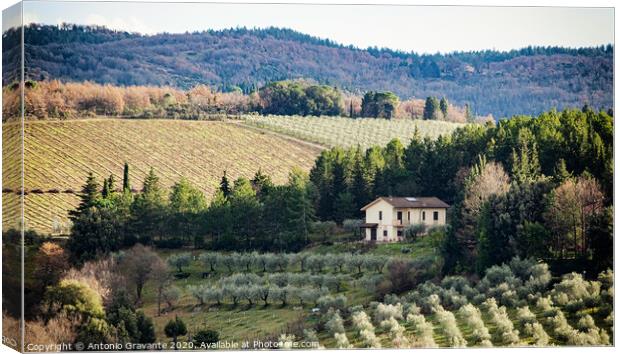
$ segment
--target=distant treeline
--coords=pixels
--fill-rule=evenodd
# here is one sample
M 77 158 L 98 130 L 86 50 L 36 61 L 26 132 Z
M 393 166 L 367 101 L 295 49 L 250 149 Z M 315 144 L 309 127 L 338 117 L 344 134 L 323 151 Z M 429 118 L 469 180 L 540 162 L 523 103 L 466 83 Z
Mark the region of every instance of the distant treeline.
M 613 106 L 613 45 L 588 48 L 533 47 L 503 52 L 493 50 L 426 55 L 375 48 L 361 49 L 310 36 L 288 29 L 273 28 L 261 29 L 234 29 L 176 34 L 164 33 L 150 36 L 111 30 L 95 26 L 62 25 L 58 26 L 32 24 L 25 27 L 26 58 L 25 73 L 27 79 L 39 81 L 57 79 L 65 81 L 88 81 L 119 86 L 170 86 L 187 90 L 201 84 L 226 92 L 239 89 L 246 94 L 269 83 L 288 79 L 305 78 L 361 95 L 368 91 L 392 91 L 402 100 L 409 97 L 447 97 L 460 107 L 468 104 L 477 115 L 492 114 L 498 118 L 521 114 L 538 114 L 552 107 L 560 109 L 579 107 L 587 103 L 599 110 Z M 19 78 L 20 32 L 13 29 L 3 33 L 3 86 Z
M 419 99 L 410 99 L 401 102 L 396 95 L 390 92 L 368 92 L 362 97 L 346 93 L 334 87 L 300 80 L 274 82 L 246 94 L 241 91 L 219 92 L 205 85 L 198 85 L 186 91 L 170 87 L 136 86 L 121 87 L 109 85 L 101 85 L 89 82 L 80 83 L 53 81 L 25 81 L 25 119 L 71 119 L 98 116 L 187 119 L 196 120 L 211 119 L 219 114 L 230 115 L 254 113 L 260 114 L 330 116 L 393 118 L 419 118 L 461 122 L 473 119 L 468 110 L 449 104 L 446 98 L 439 99 L 430 96 L 426 101 Z M 3 116 L 5 121 L 19 118 L 20 96 L 19 84 L 15 83 L 3 88 Z

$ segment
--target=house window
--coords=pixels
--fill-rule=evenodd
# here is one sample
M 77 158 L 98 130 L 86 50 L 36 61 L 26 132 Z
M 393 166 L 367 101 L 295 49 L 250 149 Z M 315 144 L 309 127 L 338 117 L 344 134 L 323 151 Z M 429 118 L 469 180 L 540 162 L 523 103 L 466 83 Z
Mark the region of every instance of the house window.
M 398 230 L 397 232 L 397 236 L 401 237 L 403 233 L 403 231 L 402 230 Z
M 409 222 L 411 219 L 411 213 L 409 210 L 407 216 L 408 214 L 407 218 Z
M 422 211 L 422 219 L 424 222 L 425 218 L 425 211 Z
M 382 211 L 379 211 L 379 220 L 382 220 Z
M 434 221 L 438 221 L 439 219 L 439 215 L 438 211 L 434 211 L 433 214 L 433 219 Z
M 388 236 L 388 231 L 387 230 L 383 230 L 383 236 L 386 237 Z

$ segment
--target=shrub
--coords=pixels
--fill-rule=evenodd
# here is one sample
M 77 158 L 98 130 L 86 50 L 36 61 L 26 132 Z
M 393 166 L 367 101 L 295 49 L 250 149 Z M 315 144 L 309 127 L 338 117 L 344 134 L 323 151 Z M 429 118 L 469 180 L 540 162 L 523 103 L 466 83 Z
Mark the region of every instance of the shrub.
M 347 298 L 343 295 L 334 296 L 330 295 L 324 295 L 317 300 L 317 304 L 320 309 L 324 313 L 331 308 L 338 310 L 345 310 L 347 305 Z
M 467 342 L 463 336 L 457 325 L 456 320 L 454 316 L 451 312 L 444 310 L 442 306 L 438 305 L 439 306 L 434 307 L 436 314 L 437 321 L 438 321 L 446 338 L 447 342 L 450 347 L 465 347 L 467 344 Z
M 167 261 L 170 266 L 176 268 L 178 271 L 178 273 L 183 273 L 183 267 L 189 266 L 190 263 L 192 258 L 191 259 L 191 254 L 187 253 L 183 253 L 179 254 L 174 254 L 169 257 Z
M 218 253 L 214 252 L 206 252 L 199 255 L 199 261 L 206 267 L 208 267 L 211 272 L 215 272 L 216 271 L 216 267 L 220 258 Z
M 379 323 L 385 320 L 392 318 L 403 320 L 403 306 L 399 303 L 395 305 L 387 305 L 380 302 L 377 307 L 374 314 L 376 323 Z
M 535 314 L 531 312 L 531 311 L 528 306 L 524 306 L 524 307 L 517 308 L 517 314 L 516 312 L 517 319 L 519 322 L 520 326 L 524 326 L 527 324 L 532 324 L 537 322 Z
M 586 331 L 590 329 L 598 329 L 598 328 L 595 323 L 593 318 L 590 315 L 586 314 L 579 319 L 578 323 L 577 328 L 582 331 Z
M 381 348 L 381 344 L 379 340 L 376 336 L 374 330 L 371 330 L 373 331 L 366 329 L 360 331 L 360 336 L 363 342 L 365 347 L 370 348 L 379 349 Z
M 212 345 L 219 341 L 219 332 L 209 329 L 204 330 L 200 330 L 194 334 L 193 338 L 194 344 L 196 348 L 207 349 L 208 345 Z
M 407 317 L 407 322 L 412 323 L 415 330 L 415 340 L 412 344 L 413 347 L 428 348 L 436 348 L 437 346 L 434 340 L 433 333 L 433 328 L 432 324 L 428 323 L 423 315 L 410 313 Z
M 203 284 L 199 285 L 189 285 L 187 288 L 189 293 L 198 300 L 200 305 L 203 305 L 207 300 L 210 289 L 207 285 Z
M 345 332 L 343 320 L 338 310 L 334 310 L 336 311 L 329 311 L 333 313 L 327 315 L 331 318 L 326 322 L 325 326 L 331 334 L 343 333 Z
M 524 326 L 524 333 L 534 339 L 534 345 L 539 346 L 545 346 L 549 345 L 550 337 L 545 331 L 542 325 L 536 322 L 537 323 L 526 323 Z
M 165 288 L 163 292 L 162 293 L 162 300 L 167 304 L 168 308 L 168 310 L 172 309 L 175 303 L 177 302 L 181 295 L 181 291 L 178 287 L 174 286 L 170 286 L 166 288 Z
M 496 331 L 494 336 L 494 340 L 508 346 L 516 345 L 520 344 L 519 333 L 514 327 L 512 322 L 508 316 L 504 306 L 498 307 L 494 297 L 485 301 L 484 306 L 486 307 L 487 311 L 491 317 L 491 321 L 496 327 Z
M 472 304 L 466 304 L 459 309 L 458 314 L 466 324 L 472 328 L 472 336 L 476 343 L 472 343 L 479 346 L 488 347 L 492 346 L 492 343 L 490 341 L 491 337 L 488 330 L 483 322 L 480 310 Z
M 392 339 L 392 342 L 395 348 L 401 348 L 409 346 L 409 341 L 404 335 L 405 329 L 394 317 L 390 317 L 390 318 L 381 322 L 380 326 L 388 330 Z
M 352 344 L 351 346 L 346 335 L 343 331 L 342 333 L 338 332 L 340 333 L 334 333 L 334 337 L 336 341 L 336 347 L 339 349 L 346 349 L 353 348 Z
M 549 296 L 545 297 L 542 297 L 537 299 L 536 303 L 536 307 L 540 309 L 542 311 L 542 315 L 545 317 L 551 317 L 555 316 L 558 310 L 554 307 L 553 302 Z
M 601 284 L 597 281 L 585 281 L 581 275 L 574 272 L 563 276 L 561 282 L 555 284 L 551 294 L 553 301 L 560 305 L 567 305 L 572 302 L 575 308 L 575 304 L 583 303 L 583 305 L 589 305 L 591 306 L 596 303 L 600 294 Z
M 351 317 L 353 325 L 358 331 L 365 330 L 373 330 L 374 332 L 374 327 L 370 320 L 370 317 L 363 311 L 359 311 L 354 313 L 353 313 L 352 317 Z

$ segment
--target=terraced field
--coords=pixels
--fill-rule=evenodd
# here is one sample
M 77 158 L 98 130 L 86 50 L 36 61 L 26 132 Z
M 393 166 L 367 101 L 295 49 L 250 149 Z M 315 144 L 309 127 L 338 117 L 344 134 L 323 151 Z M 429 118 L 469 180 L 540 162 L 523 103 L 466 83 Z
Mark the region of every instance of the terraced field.
M 415 120 L 405 119 L 391 120 L 368 118 L 355 119 L 340 117 L 313 117 L 291 116 L 248 116 L 241 116 L 245 124 L 277 132 L 331 147 L 338 146 L 353 147 L 359 145 L 365 148 L 376 145 L 384 146 L 394 138 L 399 138 L 403 144 L 408 144 L 417 128 L 422 136 L 436 138 L 441 135 L 447 135 L 465 124 L 428 120 Z
M 215 192 L 224 169 L 232 180 L 240 176 L 251 177 L 260 168 L 278 183 L 286 182 L 289 171 L 296 166 L 309 171 L 320 149 L 316 145 L 225 122 L 213 122 L 154 120 L 91 119 L 71 121 L 39 121 L 25 123 L 25 189 L 29 192 L 25 200 L 26 225 L 40 232 L 51 232 L 54 224 L 66 222 L 66 212 L 75 206 L 77 199 L 74 194 L 65 192 L 78 191 L 90 171 L 99 179 L 112 174 L 121 182 L 124 161 L 130 164 L 130 178 L 133 189 L 141 189 L 142 180 L 152 166 L 165 186 L 171 186 L 183 176 L 202 190 L 208 198 Z M 3 124 L 3 189 L 13 191 L 3 193 L 3 230 L 18 223 L 19 205 L 15 192 L 20 189 L 20 144 L 18 124 Z

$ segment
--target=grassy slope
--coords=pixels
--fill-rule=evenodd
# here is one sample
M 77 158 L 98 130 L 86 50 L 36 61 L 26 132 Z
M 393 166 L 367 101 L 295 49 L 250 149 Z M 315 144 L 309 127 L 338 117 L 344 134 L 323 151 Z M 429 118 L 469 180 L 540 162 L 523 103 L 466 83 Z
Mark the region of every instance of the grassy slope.
M 355 119 L 340 117 L 313 117 L 291 116 L 242 116 L 246 124 L 289 135 L 328 146 L 345 146 L 354 147 L 358 145 L 365 147 L 376 145 L 383 146 L 394 138 L 399 138 L 404 145 L 408 144 L 417 128 L 422 136 L 428 136 L 435 139 L 440 135 L 447 135 L 457 128 L 465 125 L 463 124 L 440 121 L 400 119 L 396 120 L 390 120 L 369 118 Z
M 157 309 L 156 298 L 152 284 L 148 283 L 145 289 L 143 309 L 147 315 L 153 318 L 158 338 L 165 339 L 163 329 L 166 323 L 176 315 L 183 318 L 192 332 L 204 328 L 211 328 L 219 331 L 222 339 L 226 340 L 243 339 L 261 337 L 276 332 L 285 332 L 286 324 L 294 321 L 300 316 L 308 317 L 307 321 L 313 321 L 310 311 L 311 305 L 307 305 L 300 309 L 299 305 L 295 302 L 284 307 L 278 304 L 270 304 L 266 307 L 261 304 L 248 307 L 244 299 L 236 308 L 229 304 L 225 304 L 218 309 L 197 306 L 197 300 L 192 297 L 187 290 L 187 286 L 216 281 L 219 277 L 228 275 L 225 268 L 209 280 L 202 279 L 200 274 L 204 271 L 199 262 L 195 261 L 185 270 L 192 274 L 189 278 L 181 280 L 174 280 L 174 284 L 181 289 L 182 295 L 178 304 L 169 312 L 157 317 Z M 436 251 L 427 240 L 423 238 L 412 244 L 407 245 L 397 244 L 391 244 L 379 245 L 368 253 L 373 254 L 413 258 L 423 255 L 432 255 Z M 349 305 L 366 304 L 372 300 L 372 295 L 362 287 L 348 286 L 341 292 L 347 296 Z M 322 246 L 310 247 L 303 251 L 314 253 L 337 253 L 350 251 L 350 244 L 335 244 L 331 246 Z M 172 254 L 186 251 L 159 251 L 162 258 L 167 258 Z M 417 250 L 413 253 L 402 254 L 399 249 L 404 246 Z M 200 251 L 193 251 L 194 256 L 200 255 Z M 254 272 L 260 275 L 260 269 L 254 269 Z M 288 271 L 299 272 L 299 268 Z M 326 273 L 332 272 L 327 266 Z
M 73 121 L 46 121 L 28 122 L 25 127 L 25 190 L 41 189 L 45 191 L 53 189 L 78 191 L 91 170 L 98 179 L 114 173 L 119 188 L 122 178 L 123 164 L 126 160 L 130 165 L 130 179 L 133 187 L 138 189 L 149 168 L 153 167 L 165 186 L 171 186 L 184 175 L 210 198 L 218 185 L 223 171 L 227 170 L 229 178 L 234 179 L 240 176 L 251 177 L 260 168 L 278 183 L 286 182 L 289 171 L 296 166 L 308 171 L 320 149 L 315 146 L 279 136 L 224 122 L 213 122 L 154 120 L 93 119 Z M 66 220 L 66 211 L 77 201 L 74 195 L 62 194 L 29 194 L 25 197 L 27 223 L 38 231 L 49 232 L 54 219 Z M 19 124 L 3 124 L 3 188 L 20 189 L 19 144 Z M 4 193 L 3 205 L 4 229 L 16 224 L 19 204 L 15 195 Z

